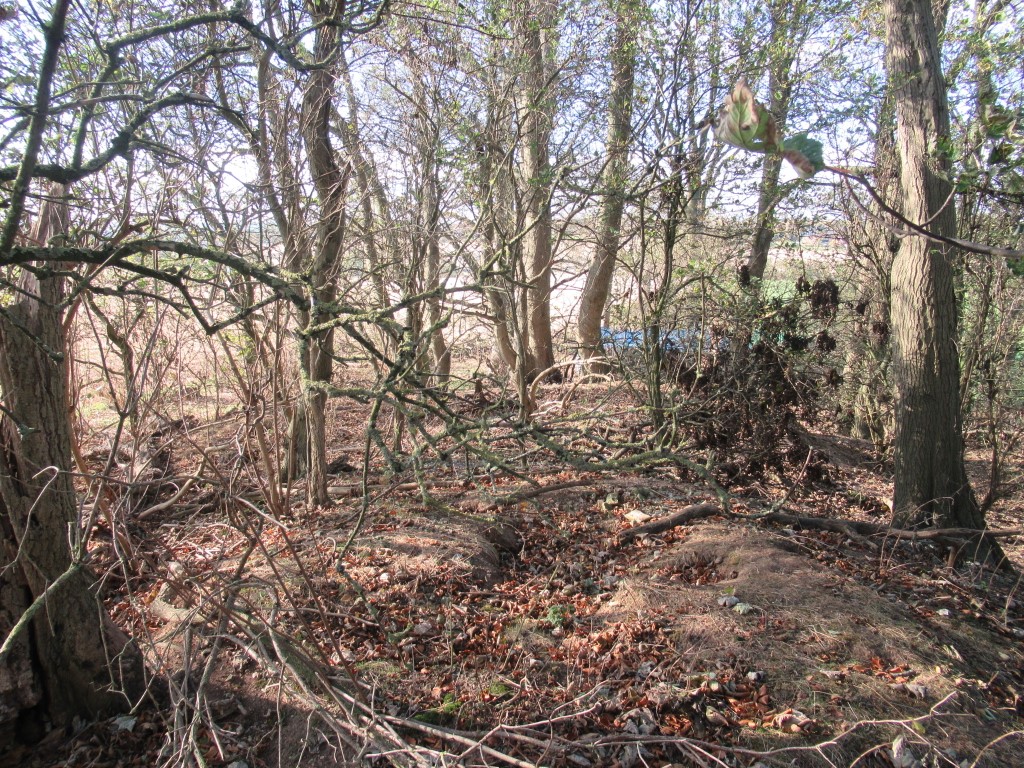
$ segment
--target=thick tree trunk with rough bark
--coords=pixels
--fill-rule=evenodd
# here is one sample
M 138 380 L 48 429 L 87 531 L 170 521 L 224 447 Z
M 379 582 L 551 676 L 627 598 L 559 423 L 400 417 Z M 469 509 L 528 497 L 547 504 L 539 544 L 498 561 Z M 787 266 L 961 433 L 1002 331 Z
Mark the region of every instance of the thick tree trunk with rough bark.
M 64 727 L 76 716 L 89 719 L 128 709 L 141 693 L 143 685 L 141 655 L 110 621 L 95 594 L 96 581 L 85 565 L 85 531 L 69 469 L 72 459 L 61 315 L 56 308 L 61 298 L 60 278 L 38 279 L 28 271 L 23 272 L 18 292 L 0 315 L 0 390 L 4 411 L 0 419 L 0 682 L 0 752 L 14 741 L 32 742 L 42 737 L 48 727 Z M 40 242 L 47 242 L 46 227 L 37 230 Z M 36 613 L 15 629 L 30 608 Z M 41 220 L 49 219 L 46 203 Z
M 606 160 L 602 181 L 603 201 L 595 251 L 582 293 L 578 322 L 578 339 L 581 355 L 586 359 L 602 358 L 601 325 L 611 288 L 620 241 L 620 232 L 625 200 L 624 194 L 628 175 L 628 146 L 630 141 L 635 70 L 636 22 L 629 14 L 630 6 L 626 3 L 618 12 L 610 56 L 611 64 L 611 82 L 608 100 L 608 122 Z M 602 373 L 607 369 L 607 362 L 597 362 L 590 365 L 591 370 Z
M 854 339 L 846 359 L 844 398 L 850 410 L 850 430 L 852 435 L 872 441 L 879 456 L 887 450 L 892 435 L 890 366 L 891 358 L 891 281 L 892 265 L 900 243 L 896 235 L 877 218 L 864 220 L 863 229 L 851 235 L 852 246 L 859 252 L 860 316 L 855 324 Z M 899 159 L 896 147 L 895 105 L 891 88 L 887 86 L 877 114 L 877 129 L 874 139 L 874 172 L 873 181 L 876 191 L 889 207 L 902 211 L 902 197 L 899 178 Z M 884 215 L 874 206 L 877 216 Z
M 959 363 L 956 343 L 957 317 L 950 249 L 920 237 L 905 237 L 901 243 L 892 271 L 892 317 L 894 329 L 894 377 L 897 389 L 895 454 L 894 523 L 901 527 L 918 524 L 982 529 L 985 523 L 965 474 L 959 395 Z M 933 12 L 929 0 L 885 0 L 887 69 L 895 94 L 904 215 L 940 236 L 956 236 L 951 183 L 948 178 L 949 160 L 942 145 L 949 135 L 949 114 Z M 980 556 L 1000 556 L 997 544 L 982 541 Z

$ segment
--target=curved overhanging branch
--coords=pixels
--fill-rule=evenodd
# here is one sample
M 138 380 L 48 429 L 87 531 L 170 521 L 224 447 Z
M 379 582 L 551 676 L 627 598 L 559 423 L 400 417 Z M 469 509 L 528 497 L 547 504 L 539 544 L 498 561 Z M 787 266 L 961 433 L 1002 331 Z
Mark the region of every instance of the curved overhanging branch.
M 194 316 L 209 335 L 242 319 L 276 300 L 284 300 L 301 310 L 312 311 L 314 307 L 307 282 L 302 275 L 288 273 L 273 266 L 252 261 L 236 254 L 191 243 L 159 238 L 143 238 L 98 248 L 63 246 L 15 245 L 6 257 L 0 258 L 0 266 L 20 266 L 41 277 L 62 275 L 78 282 L 77 287 L 71 291 L 67 301 L 72 302 L 80 291 L 88 289 L 102 293 L 109 291 L 95 285 L 95 279 L 103 270 L 116 269 L 172 286 L 180 293 L 184 303 L 170 302 L 176 309 Z M 271 292 L 271 296 L 214 323 L 209 322 L 194 299 L 190 287 L 201 281 L 189 273 L 189 265 L 177 265 L 163 269 L 135 260 L 134 256 L 161 252 L 221 265 L 264 286 Z M 443 287 L 409 297 L 389 308 L 373 310 L 340 302 L 315 305 L 317 321 L 298 332 L 307 338 L 339 326 L 352 336 L 355 324 L 377 325 L 394 334 L 400 334 L 403 330 L 394 318 L 395 314 L 427 299 L 460 292 L 481 290 L 478 284 L 448 288 Z M 67 264 L 85 264 L 97 267 L 84 276 L 67 269 Z M 123 283 L 115 293 L 124 294 L 129 288 L 129 283 Z
M 66 21 L 71 0 L 60 0 L 54 6 L 49 24 L 45 28 L 45 46 L 38 76 L 33 111 L 28 126 L 28 135 L 21 163 L 16 167 L 8 180 L 15 182 L 8 205 L 9 209 L 0 232 L 0 254 L 4 254 L 14 242 L 19 228 L 29 187 L 36 174 L 36 169 L 48 118 L 51 94 L 60 52 L 64 40 Z
M 939 235 L 929 230 L 926 226 L 916 224 L 886 203 L 880 194 L 863 175 L 842 168 L 827 166 L 826 170 L 843 177 L 852 198 L 861 210 L 900 236 L 922 236 L 934 243 L 952 246 L 973 253 L 1012 259 L 1024 259 L 1024 251 L 1020 250 L 996 247 L 955 238 Z M 853 192 L 851 181 L 856 182 L 864 187 L 880 210 L 897 221 L 903 228 L 896 226 L 870 211 Z
M 306 36 L 321 26 L 337 27 L 342 34 L 364 34 L 380 24 L 389 6 L 389 0 L 363 0 L 337 18 L 327 18 L 280 39 L 273 37 L 248 18 L 248 3 L 241 0 L 228 10 L 195 15 L 169 23 L 141 29 L 102 45 L 101 50 L 107 62 L 86 98 L 60 105 L 50 105 L 50 87 L 56 66 L 56 59 L 64 43 L 63 22 L 56 24 L 57 16 L 47 28 L 48 56 L 44 56 L 31 117 L 21 121 L 29 133 L 25 158 L 31 162 L 0 168 L 0 182 L 16 182 L 15 189 L 37 177 L 57 183 L 70 184 L 100 171 L 112 161 L 129 153 L 133 147 L 139 130 L 159 112 L 171 107 L 189 105 L 218 109 L 230 122 L 246 134 L 248 130 L 238 116 L 207 98 L 193 93 L 176 92 L 148 102 L 119 130 L 105 150 L 88 161 L 82 160 L 88 132 L 98 105 L 112 101 L 135 101 L 136 96 L 103 94 L 105 90 L 115 84 L 114 75 L 123 66 L 125 50 L 161 37 L 215 24 L 229 24 L 238 27 L 297 72 L 306 73 L 320 71 L 333 66 L 343 50 L 340 42 L 325 56 L 313 61 L 305 60 L 291 50 Z M 84 109 L 75 130 L 73 158 L 71 164 L 37 163 L 38 146 L 30 153 L 33 146 L 40 143 L 48 116 L 77 108 Z M 203 60 L 239 52 L 244 46 L 229 46 L 202 50 L 171 74 L 157 82 L 149 93 L 158 91 L 187 69 Z M 16 210 L 18 194 L 16 190 L 10 205 Z M 13 239 L 4 237 L 4 246 L 9 247 Z M 65 14 L 69 3 L 61 3 Z
M 255 263 L 235 254 L 194 244 L 170 240 L 148 238 L 129 241 L 117 245 L 100 248 L 31 246 L 14 246 L 6 256 L 0 259 L 0 266 L 17 265 L 27 267 L 31 264 L 38 275 L 43 273 L 39 265 L 54 265 L 49 272 L 54 273 L 63 265 L 70 263 L 88 264 L 106 268 L 117 268 L 179 287 L 190 281 L 186 269 L 170 270 L 157 269 L 135 261 L 131 257 L 142 253 L 164 252 L 203 260 L 222 265 L 260 283 L 272 291 L 277 298 L 284 299 L 303 309 L 309 309 L 309 300 L 298 277 L 284 274 L 272 266 Z
M 32 176 L 61 184 L 70 184 L 97 173 L 117 158 L 127 156 L 136 145 L 136 134 L 158 113 L 177 106 L 192 106 L 211 109 L 226 115 L 230 124 L 240 127 L 236 114 L 207 98 L 185 92 L 176 92 L 145 104 L 116 134 L 107 148 L 86 162 L 67 165 L 51 163 L 36 163 L 31 170 Z M 17 177 L 21 166 L 0 167 L 0 182 L 12 181 Z
M 249 18 L 250 4 L 245 0 L 240 0 L 227 10 L 194 15 L 177 21 L 140 29 L 116 39 L 103 46 L 103 51 L 111 65 L 118 66 L 122 51 L 166 35 L 182 32 L 198 27 L 221 23 L 233 25 L 243 30 L 297 71 L 308 72 L 330 67 L 337 61 L 339 50 L 322 60 L 304 60 L 293 52 L 293 47 L 322 26 L 333 26 L 339 28 L 343 33 L 362 34 L 370 31 L 380 24 L 390 4 L 390 0 L 360 0 L 352 10 L 346 10 L 341 19 L 327 18 L 302 28 L 283 38 L 277 38 L 263 31 L 258 24 Z

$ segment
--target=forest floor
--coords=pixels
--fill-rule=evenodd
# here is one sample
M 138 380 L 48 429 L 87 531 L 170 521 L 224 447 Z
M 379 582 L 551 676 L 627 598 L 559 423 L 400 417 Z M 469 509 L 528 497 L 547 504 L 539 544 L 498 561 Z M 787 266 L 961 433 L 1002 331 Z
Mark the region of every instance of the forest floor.
M 365 743 L 359 764 L 615 766 L 1010 766 L 1024 764 L 1024 602 L 1017 577 L 950 562 L 940 545 L 755 519 L 766 511 L 885 524 L 891 481 L 864 442 L 807 427 L 804 438 L 817 459 L 812 481 L 805 462 L 728 488 L 729 516 L 708 484 L 676 464 L 602 474 L 566 468 L 537 451 L 522 465 L 531 482 L 456 460 L 421 473 L 423 484 L 370 467 L 371 502 L 362 516 L 360 459 L 367 409 L 339 403 L 331 426 L 334 506 L 309 509 L 295 502 L 274 517 L 258 502 L 259 469 L 224 476 L 224 488 L 196 487 L 162 510 L 154 506 L 174 492 L 164 489 L 117 535 L 100 523 L 93 554 L 111 614 L 143 646 L 155 675 L 154 696 L 131 716 L 88 725 L 72 737 L 53 734 L 21 764 L 84 766 L 225 765 L 235 767 L 342 765 Z M 181 420 L 162 431 L 170 475 L 188 476 L 215 442 L 230 446 L 237 425 L 228 413 L 212 431 Z M 992 529 L 1024 526 L 1024 489 L 1018 456 L 988 517 Z M 706 504 L 703 516 L 656 534 L 631 536 L 633 527 Z M 1001 539 L 1018 572 L 1024 572 L 1024 536 Z M 602 384 L 575 394 L 576 401 L 608 400 L 618 390 Z M 983 490 L 988 465 L 980 451 L 970 465 L 977 489 Z M 564 390 L 552 385 L 541 392 L 554 403 Z

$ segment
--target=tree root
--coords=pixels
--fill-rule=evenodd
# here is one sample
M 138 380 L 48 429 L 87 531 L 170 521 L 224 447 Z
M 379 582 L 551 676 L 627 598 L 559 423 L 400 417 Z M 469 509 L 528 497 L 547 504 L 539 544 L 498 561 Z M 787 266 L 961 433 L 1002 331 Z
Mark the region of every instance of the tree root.
M 743 514 L 728 512 L 716 504 L 706 502 L 688 506 L 679 512 L 620 532 L 617 537 L 617 542 L 620 546 L 628 543 L 641 536 L 657 534 L 694 521 L 716 516 L 739 521 L 757 523 L 779 523 L 808 529 L 838 532 L 860 541 L 876 538 L 912 541 L 937 541 L 949 545 L 959 553 L 969 552 L 972 543 L 977 546 L 984 541 L 1013 536 L 1024 535 L 1024 529 L 987 529 L 953 528 L 913 530 L 898 529 L 862 521 L 805 516 L 775 511 L 759 514 Z M 998 568 L 1012 568 L 1006 560 L 999 564 L 993 564 Z

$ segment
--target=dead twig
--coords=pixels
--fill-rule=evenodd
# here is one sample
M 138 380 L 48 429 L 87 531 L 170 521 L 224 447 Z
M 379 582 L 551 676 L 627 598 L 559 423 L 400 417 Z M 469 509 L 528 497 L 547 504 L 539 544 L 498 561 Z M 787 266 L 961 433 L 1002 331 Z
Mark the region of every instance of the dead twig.
M 546 494 L 574 488 L 595 485 L 599 481 L 589 480 L 576 480 L 544 486 L 539 486 L 516 491 L 500 496 L 492 497 L 481 503 L 478 511 L 487 511 L 533 499 Z

